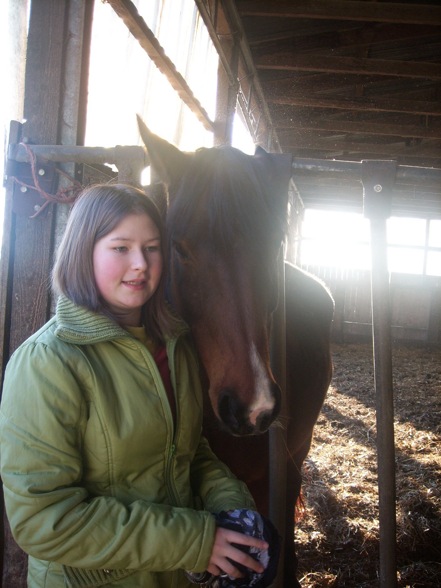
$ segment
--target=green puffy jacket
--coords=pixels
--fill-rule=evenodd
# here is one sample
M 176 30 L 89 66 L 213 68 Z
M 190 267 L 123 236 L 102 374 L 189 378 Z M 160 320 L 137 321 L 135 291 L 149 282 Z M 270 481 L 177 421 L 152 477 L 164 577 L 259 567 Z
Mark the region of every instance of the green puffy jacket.
M 92 313 L 61 297 L 55 316 L 16 350 L 7 366 L 0 417 L 1 469 L 7 514 L 15 540 L 29 556 L 28 586 L 49 588 L 99 586 L 134 588 L 170 588 L 190 586 L 181 570 L 203 571 L 207 567 L 215 535 L 214 511 L 255 506 L 248 491 L 213 454 L 202 434 L 202 399 L 197 362 L 187 328 L 166 344 L 177 407 L 177 424 L 175 429 L 165 389 L 154 359 L 144 345 L 106 317 Z

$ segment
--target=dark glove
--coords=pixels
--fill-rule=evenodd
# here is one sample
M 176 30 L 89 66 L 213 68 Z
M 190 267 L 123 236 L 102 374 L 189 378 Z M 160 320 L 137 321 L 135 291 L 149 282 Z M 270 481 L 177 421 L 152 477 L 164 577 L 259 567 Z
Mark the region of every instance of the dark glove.
M 269 548 L 264 550 L 252 547 L 235 544 L 237 548 L 249 554 L 261 563 L 265 569 L 263 573 L 258 573 L 242 566 L 236 562 L 232 562 L 245 576 L 237 579 L 224 574 L 216 577 L 208 572 L 199 573 L 185 572 L 187 577 L 192 583 L 211 588 L 265 588 L 272 583 L 276 575 L 280 549 L 280 540 L 277 530 L 270 521 L 255 511 L 244 509 L 238 509 L 231 511 L 223 511 L 216 515 L 216 521 L 218 526 L 267 541 Z

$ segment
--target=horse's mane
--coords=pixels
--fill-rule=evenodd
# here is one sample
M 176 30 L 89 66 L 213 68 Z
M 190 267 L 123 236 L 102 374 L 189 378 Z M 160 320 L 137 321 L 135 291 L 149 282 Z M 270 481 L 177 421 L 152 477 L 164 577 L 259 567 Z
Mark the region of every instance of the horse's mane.
M 228 248 L 233 246 L 239 235 L 246 242 L 257 247 L 273 242 L 279 245 L 287 229 L 287 195 L 272 193 L 273 187 L 264 168 L 256 157 L 249 156 L 232 147 L 217 147 L 209 149 L 203 148 L 196 152 L 175 194 L 171 196 L 172 204 L 169 212 L 170 216 L 169 224 L 180 233 L 185 233 L 188 226 L 194 232 L 195 222 L 200 224 L 199 228 L 208 231 L 219 247 Z

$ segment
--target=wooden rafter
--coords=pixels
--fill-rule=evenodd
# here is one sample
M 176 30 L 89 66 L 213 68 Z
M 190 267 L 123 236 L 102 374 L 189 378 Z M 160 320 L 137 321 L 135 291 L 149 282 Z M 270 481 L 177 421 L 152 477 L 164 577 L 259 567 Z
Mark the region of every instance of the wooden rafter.
M 272 55 L 265 55 L 257 61 L 257 70 L 307 71 L 342 74 L 374 75 L 411 78 L 425 78 L 441 80 L 441 64 L 424 62 L 414 62 L 394 60 L 347 57 L 336 57 L 328 55 L 308 55 L 288 53 L 284 54 L 277 53 Z
M 139 13 L 135 5 L 129 0 L 107 0 L 114 10 L 117 15 L 122 19 L 131 33 L 135 37 L 157 67 L 167 78 L 170 84 L 175 90 L 181 98 L 207 130 L 213 131 L 215 125 L 201 104 L 194 95 L 191 89 L 183 77 L 177 70 L 174 64 L 166 54 L 164 50 L 153 33 Z
M 432 5 L 413 5 L 401 3 L 383 2 L 368 2 L 356 0 L 347 1 L 343 0 L 323 0 L 286 2 L 269 2 L 265 0 L 247 0 L 238 2 L 239 9 L 242 16 L 315 19 L 345 20 L 369 22 L 409 23 L 431 25 L 441 25 L 441 7 Z
M 406 113 L 433 116 L 441 116 L 441 104 L 437 102 L 404 100 L 388 98 L 389 99 L 363 98 L 358 99 L 344 98 L 329 98 L 279 93 L 275 90 L 272 94 L 268 94 L 267 101 L 270 103 L 293 106 L 303 106 L 319 108 L 361 111 Z

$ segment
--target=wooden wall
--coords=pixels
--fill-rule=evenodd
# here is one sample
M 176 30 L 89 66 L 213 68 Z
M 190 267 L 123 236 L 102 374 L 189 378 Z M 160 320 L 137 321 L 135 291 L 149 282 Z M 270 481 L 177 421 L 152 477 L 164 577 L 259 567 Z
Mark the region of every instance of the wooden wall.
M 397 342 L 431 345 L 441 345 L 441 278 L 433 276 L 422 276 L 392 273 L 390 281 L 390 300 L 392 339 Z M 371 339 L 372 321 L 370 272 L 357 270 L 340 270 L 335 268 L 305 267 L 305 269 L 321 278 L 331 290 L 335 301 L 335 315 L 333 327 L 333 337 L 335 341 L 345 342 Z

